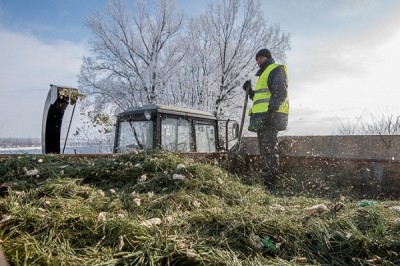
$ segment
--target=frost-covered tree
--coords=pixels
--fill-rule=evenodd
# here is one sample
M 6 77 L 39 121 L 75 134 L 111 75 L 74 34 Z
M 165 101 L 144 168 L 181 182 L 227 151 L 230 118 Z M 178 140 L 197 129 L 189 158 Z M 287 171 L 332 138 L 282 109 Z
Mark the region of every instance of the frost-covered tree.
M 155 12 L 150 11 L 144 1 L 135 1 L 131 2 L 114 0 L 108 2 L 104 10 L 104 14 L 96 13 L 87 19 L 86 25 L 91 29 L 93 36 L 91 40 L 91 48 L 92 56 L 84 57 L 79 80 L 80 86 L 86 93 L 96 97 L 95 103 L 101 106 L 108 103 L 113 103 L 124 109 L 129 106 L 150 103 L 168 103 L 170 97 L 165 88 L 169 86 L 171 77 L 175 75 L 175 70 L 186 53 L 186 45 L 182 40 L 179 34 L 184 25 L 183 14 L 178 12 L 174 1 L 168 0 L 155 0 L 150 4 Z
M 285 54 L 289 47 L 289 36 L 283 33 L 277 25 L 268 25 L 258 0 L 222 0 L 208 6 L 205 14 L 191 18 L 186 24 L 182 14 L 176 8 L 174 0 L 161 0 L 145 1 L 152 7 L 153 13 L 142 0 L 135 0 L 130 4 L 124 0 L 114 0 L 107 3 L 103 14 L 97 13 L 87 19 L 87 25 L 93 33 L 91 44 L 92 55 L 84 58 L 79 82 L 86 94 L 95 96 L 95 103 L 101 107 L 106 103 L 112 103 L 124 109 L 130 106 L 151 103 L 167 104 L 188 107 L 210 111 L 219 117 L 223 117 L 228 107 L 238 107 L 243 99 L 243 94 L 239 89 L 244 81 L 254 74 L 256 65 L 254 55 L 261 48 L 268 47 L 273 53 L 275 58 L 281 61 L 285 59 Z M 239 102 L 237 96 L 241 96 Z
M 241 105 L 243 97 L 238 101 L 238 90 L 249 75 L 253 76 L 256 67 L 254 55 L 260 48 L 269 48 L 277 60 L 284 61 L 286 52 L 290 47 L 290 38 L 288 34 L 283 33 L 278 25 L 268 25 L 259 1 L 255 0 L 223 0 L 218 3 L 209 5 L 206 13 L 197 18 L 192 19 L 189 28 L 189 38 L 191 46 L 190 57 L 184 67 L 184 76 L 189 80 L 187 84 L 188 90 L 193 90 L 196 96 L 191 99 L 197 100 L 196 104 L 204 107 L 219 117 L 223 116 L 228 107 L 236 107 Z

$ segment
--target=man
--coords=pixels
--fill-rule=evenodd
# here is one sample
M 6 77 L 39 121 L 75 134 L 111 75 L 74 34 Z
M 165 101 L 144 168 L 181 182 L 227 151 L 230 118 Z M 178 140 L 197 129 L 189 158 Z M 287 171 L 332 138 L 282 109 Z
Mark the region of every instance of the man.
M 260 154 L 263 158 L 264 162 L 262 170 L 264 177 L 264 183 L 267 189 L 271 189 L 275 187 L 279 168 L 278 145 L 278 132 L 287 129 L 289 107 L 288 94 L 287 90 L 288 86 L 287 71 L 285 65 L 276 64 L 268 49 L 261 49 L 256 55 L 256 59 L 259 69 L 256 75 L 258 79 L 255 90 L 249 89 L 249 96 L 253 101 L 253 107 L 249 110 L 250 120 L 249 130 L 257 133 L 258 140 L 259 144 Z M 250 79 L 242 86 L 245 91 L 250 85 Z

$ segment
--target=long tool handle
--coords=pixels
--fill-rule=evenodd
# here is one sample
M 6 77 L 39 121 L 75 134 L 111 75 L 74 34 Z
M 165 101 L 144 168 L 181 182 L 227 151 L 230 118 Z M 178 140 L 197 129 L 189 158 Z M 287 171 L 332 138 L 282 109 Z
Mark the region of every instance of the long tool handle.
M 242 117 L 240 126 L 239 130 L 238 141 L 238 146 L 237 153 L 240 149 L 241 142 L 242 140 L 243 128 L 246 114 L 247 108 L 247 104 L 248 100 L 249 92 L 251 88 L 251 79 L 250 81 L 247 87 L 246 86 L 246 91 L 244 103 Z
M 65 149 L 68 138 L 71 125 L 73 118 L 76 105 L 77 104 L 74 104 L 70 120 L 68 128 L 65 139 L 63 148 L 62 153 L 63 155 L 65 150 Z

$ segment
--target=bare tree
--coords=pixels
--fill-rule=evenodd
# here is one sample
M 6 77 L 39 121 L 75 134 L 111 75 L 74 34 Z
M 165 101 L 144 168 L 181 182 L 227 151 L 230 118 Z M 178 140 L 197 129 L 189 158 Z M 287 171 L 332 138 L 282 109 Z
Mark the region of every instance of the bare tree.
M 235 96 L 237 96 L 237 89 L 242 84 L 249 73 L 253 74 L 256 66 L 254 55 L 261 48 L 268 47 L 278 60 L 284 61 L 286 51 L 290 48 L 289 35 L 282 33 L 278 25 L 271 26 L 267 23 L 258 0 L 222 0 L 218 5 L 209 5 L 206 14 L 192 20 L 190 38 L 192 46 L 192 56 L 196 59 L 191 61 L 186 71 L 194 77 L 192 83 L 196 84 L 198 104 L 205 104 L 218 116 L 224 116 L 223 110 L 228 106 L 237 106 Z
M 348 117 L 345 121 L 336 116 L 332 121 L 332 122 L 335 127 L 335 134 L 342 135 L 354 135 L 358 134 L 359 128 L 363 117 L 364 111 L 363 114 L 359 116 L 352 120 L 351 121 Z
M 170 104 L 195 108 L 210 111 L 219 117 L 223 116 L 228 107 L 235 107 L 239 105 L 235 97 L 244 95 L 238 89 L 250 73 L 253 75 L 256 66 L 254 56 L 257 50 L 267 46 L 278 60 L 284 60 L 286 52 L 289 48 L 289 35 L 282 33 L 278 25 L 268 26 L 258 0 L 222 0 L 216 5 L 209 5 L 205 14 L 191 20 L 186 24 L 182 14 L 177 11 L 174 0 L 155 0 L 157 13 L 152 14 L 140 0 L 134 0 L 134 6 L 128 6 L 124 0 L 114 0 L 107 3 L 104 14 L 96 13 L 87 20 L 87 25 L 94 34 L 91 44 L 93 56 L 85 57 L 81 68 L 80 85 L 87 94 L 96 96 L 95 102 L 99 107 L 110 102 L 124 109 L 130 106 L 151 103 Z
M 79 79 L 80 85 L 87 94 L 96 96 L 96 103 L 100 105 L 111 102 L 124 109 L 129 106 L 150 103 L 166 103 L 168 99 L 165 92 L 165 88 L 179 63 L 186 53 L 185 45 L 178 34 L 184 26 L 182 14 L 177 11 L 174 1 L 164 0 L 154 0 L 152 4 L 156 7 L 156 13 L 152 14 L 147 8 L 143 1 L 135 1 L 131 7 L 124 1 L 113 0 L 108 2 L 105 8 L 104 15 L 97 13 L 87 19 L 86 25 L 90 28 L 94 36 L 91 41 L 91 51 L 93 56 L 84 58 Z
M 381 115 L 370 114 L 370 118 L 371 117 L 370 121 L 363 122 L 361 125 L 361 129 L 360 130 L 362 134 L 370 134 L 391 135 L 395 135 L 400 134 L 400 115 L 396 115 L 392 113 L 387 113 L 389 114 L 379 114 Z
M 176 82 L 174 104 L 210 111 L 214 110 L 214 103 L 212 96 L 216 87 L 216 72 L 218 68 L 218 61 L 212 37 L 207 30 L 207 25 L 203 24 L 200 18 L 192 18 L 188 24 L 186 40 L 190 45 L 188 55 L 184 59 L 179 72 L 176 76 Z
M 388 112 L 389 113 L 373 114 L 369 114 L 369 119 L 365 118 L 364 113 L 358 117 L 353 121 L 347 119 L 346 123 L 337 118 L 333 122 L 336 128 L 336 133 L 340 135 L 355 135 L 359 134 L 364 135 L 396 135 L 400 133 L 400 115 L 396 115 L 392 113 Z

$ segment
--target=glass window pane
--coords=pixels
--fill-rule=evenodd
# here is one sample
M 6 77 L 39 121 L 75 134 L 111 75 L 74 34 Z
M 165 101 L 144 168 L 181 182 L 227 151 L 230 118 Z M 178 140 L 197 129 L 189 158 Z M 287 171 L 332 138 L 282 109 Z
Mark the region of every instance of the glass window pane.
M 215 152 L 216 150 L 215 132 L 215 128 L 214 125 L 206 124 L 196 124 L 195 126 L 196 140 L 197 148 L 197 152 Z
M 120 123 L 120 130 L 118 146 L 118 152 L 125 153 L 135 149 L 138 150 L 142 150 L 153 149 L 153 121 L 124 121 Z
M 173 151 L 176 144 L 175 143 L 175 136 L 177 129 L 177 119 L 167 118 L 162 120 L 161 127 L 161 149 L 171 151 Z
M 185 120 L 179 120 L 178 123 L 178 134 L 177 151 L 180 152 L 192 152 L 193 150 L 193 144 L 192 129 L 191 124 L 189 121 Z
M 190 124 L 189 121 L 181 119 L 173 118 L 166 118 L 162 120 L 161 129 L 161 148 L 165 150 L 177 152 L 192 152 L 193 143 Z

